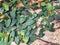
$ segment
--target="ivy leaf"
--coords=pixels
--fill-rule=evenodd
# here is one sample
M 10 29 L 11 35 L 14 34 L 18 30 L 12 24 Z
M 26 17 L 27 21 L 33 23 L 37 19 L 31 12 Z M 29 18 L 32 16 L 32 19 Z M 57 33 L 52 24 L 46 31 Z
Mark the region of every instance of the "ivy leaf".
M 30 19 L 28 19 L 22 26 L 23 29 L 27 27 L 28 26 L 32 25 L 34 22 L 34 20 Z
M 18 45 L 20 37 L 18 36 L 16 38 L 15 36 L 15 41 Z
M 55 20 L 60 20 L 60 14 L 54 16 Z
M 1 8 L 0 9 L 0 13 L 2 14 L 4 10 Z
M 2 20 L 4 19 L 0 19 L 0 22 L 4 21 Z
M 11 35 L 9 36 L 14 38 L 15 34 L 15 32 L 13 31 L 9 34 Z
M 52 7 L 51 3 L 47 3 L 47 9 L 50 10 L 52 9 Z
M 0 23 L 0 33 L 3 27 L 2 23 Z
M 24 23 L 22 26 L 22 29 L 25 29 L 27 26 L 28 25 Z
M 20 33 L 20 35 L 24 36 L 25 34 L 25 30 L 21 30 Z
M 46 30 L 41 29 L 39 32 L 39 37 L 43 37 L 44 35 L 44 33 L 42 33 Z
M 14 24 L 18 21 L 16 19 L 12 19 L 11 26 L 16 25 Z
M 12 0 L 13 3 L 17 2 L 15 1 L 17 0 Z
M 23 16 L 20 16 L 20 20 L 19 21 L 21 25 L 26 19 L 25 16 L 21 15 Z
M 0 33 L 0 37 L 3 38 L 4 37 L 4 33 Z
M 8 38 L 8 34 L 6 33 L 4 33 L 4 37 L 7 38 Z
M 8 27 L 10 25 L 11 21 L 11 19 L 7 19 L 6 21 L 5 19 L 5 26 Z
M 13 26 L 9 29 L 12 31 L 14 31 L 16 28 L 16 26 Z
M 17 0 L 17 2 L 20 2 L 20 0 Z
M 7 2 L 5 2 L 3 3 L 3 7 L 7 12 L 9 10 L 9 6 Z
M 29 25 L 26 30 L 29 31 L 31 30 L 31 27 Z
M 12 31 L 14 31 L 16 28 L 16 26 L 11 26 L 5 29 L 5 31 L 9 33 Z
M 29 36 L 24 36 L 26 37 L 22 37 L 24 38 L 22 39 L 24 43 L 27 43 L 29 39 Z
M 38 3 L 35 3 L 30 6 L 34 9 L 37 9 L 38 7 Z
M 47 3 L 43 2 L 42 1 L 41 6 L 46 6 L 46 4 Z
M 4 45 L 3 40 L 2 38 L 0 41 L 0 45 Z
M 17 25 L 17 28 L 20 30 L 22 30 L 22 25 Z
M 37 39 L 36 35 L 32 35 L 30 38 L 31 43 L 32 42 Z
M 29 18 L 25 24 L 28 25 L 30 25 L 34 23 L 34 20 L 30 19 Z
M 8 45 L 8 38 L 4 38 L 4 39 L 3 43 L 4 41 L 4 45 Z
M 11 44 L 13 42 L 13 38 L 9 38 L 9 44 Z
M 13 10 L 10 12 L 10 14 L 11 18 L 15 18 L 16 14 L 15 12 L 17 11 Z

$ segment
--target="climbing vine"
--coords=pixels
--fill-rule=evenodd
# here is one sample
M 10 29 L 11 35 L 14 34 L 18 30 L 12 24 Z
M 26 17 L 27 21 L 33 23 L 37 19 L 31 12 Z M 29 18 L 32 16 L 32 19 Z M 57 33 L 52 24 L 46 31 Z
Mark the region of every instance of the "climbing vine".
M 37 37 L 35 33 L 37 31 L 37 27 L 36 27 L 38 19 L 41 17 L 43 18 L 40 25 L 41 25 L 42 29 L 40 29 L 45 31 L 48 30 L 53 31 L 53 24 L 50 24 L 50 22 L 54 20 L 55 18 L 56 20 L 56 16 L 54 15 L 56 15 L 54 11 L 54 10 L 58 9 L 54 6 L 53 5 L 53 1 L 51 0 L 37 0 L 35 3 L 31 0 L 0 0 L 0 45 L 10 45 L 11 43 L 11 42 L 15 41 L 17 45 L 19 45 L 20 42 L 26 43 L 26 44 L 30 45 L 30 43 L 32 43 L 35 39 L 36 41 Z M 43 10 L 41 11 L 37 14 L 36 12 L 31 13 L 29 10 L 30 9 L 35 10 L 39 8 Z M 44 35 L 42 34 L 37 35 L 40 37 L 40 35 Z

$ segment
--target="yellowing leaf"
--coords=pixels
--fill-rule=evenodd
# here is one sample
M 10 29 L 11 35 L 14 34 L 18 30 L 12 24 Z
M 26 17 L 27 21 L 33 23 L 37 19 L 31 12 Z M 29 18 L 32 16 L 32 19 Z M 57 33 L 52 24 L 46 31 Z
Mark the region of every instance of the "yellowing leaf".
M 25 34 L 25 30 L 21 30 L 20 33 L 20 35 L 24 36 Z
M 6 16 L 4 14 L 0 14 L 0 19 L 2 19 Z
M 6 32 L 4 35 L 5 38 L 8 38 L 8 34 Z
M 23 42 L 26 43 L 28 42 L 29 38 L 30 37 L 25 37 L 27 36 L 23 37 Z

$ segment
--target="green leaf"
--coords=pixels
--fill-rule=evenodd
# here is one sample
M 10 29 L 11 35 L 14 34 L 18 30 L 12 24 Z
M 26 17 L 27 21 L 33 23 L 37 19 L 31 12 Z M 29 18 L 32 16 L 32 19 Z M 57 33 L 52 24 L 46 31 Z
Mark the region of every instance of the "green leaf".
M 47 3 L 47 9 L 50 10 L 52 9 L 52 7 L 51 3 Z
M 42 1 L 41 6 L 46 6 L 46 4 L 47 3 L 43 2 Z
M 11 26 L 16 25 L 14 24 L 18 21 L 16 19 L 12 19 Z
M 9 29 L 12 31 L 16 29 L 18 27 L 14 26 Z
M 3 27 L 2 23 L 0 23 L 0 33 Z
M 7 19 L 6 21 L 5 19 L 5 26 L 8 27 L 9 27 L 10 23 L 11 23 L 11 19 Z
M 30 38 L 31 43 L 32 42 L 37 39 L 36 35 L 32 35 Z
M 44 35 L 44 33 L 42 33 L 46 30 L 41 29 L 39 32 L 39 37 L 43 37 Z
M 24 36 L 26 31 L 25 30 L 21 30 L 20 33 L 20 35 Z
M 11 26 L 7 28 L 6 27 L 5 32 L 11 33 L 10 32 L 15 30 L 17 27 L 15 26 Z
M 15 12 L 17 11 L 13 10 L 10 12 L 10 14 L 11 18 L 15 18 L 16 14 Z
M 34 3 L 30 6 L 34 9 L 37 9 L 38 7 L 38 3 Z
M 22 30 L 22 25 L 19 25 L 18 23 L 17 28 L 20 30 L 18 31 Z
M 16 38 L 15 36 L 15 41 L 18 45 L 20 37 L 18 36 Z
M 0 13 L 2 14 L 4 10 L 1 8 L 0 9 Z
M 17 0 L 12 0 L 13 3 L 17 2 L 15 1 Z
M 0 41 L 0 45 L 4 45 L 3 40 L 2 38 Z
M 9 45 L 13 42 L 14 39 L 13 38 L 9 38 Z
M 20 2 L 22 0 L 17 0 L 17 2 Z
M 3 38 L 4 37 L 4 33 L 0 33 L 0 37 Z
M 31 30 L 31 26 L 28 26 L 26 30 L 29 31 Z
M 28 26 L 32 25 L 34 22 L 34 20 L 30 19 L 28 19 L 22 26 L 23 29 L 27 27 Z
M 31 37 L 36 33 L 36 29 L 35 29 L 31 31 L 30 36 Z
M 0 19 L 0 22 L 4 21 L 2 20 L 4 19 Z
M 29 18 L 25 24 L 28 25 L 32 25 L 34 22 L 34 20 L 30 19 Z
M 29 39 L 29 37 L 28 36 L 24 36 L 26 37 L 22 37 L 24 38 L 22 39 L 24 43 L 27 43 Z
M 3 7 L 7 12 L 9 10 L 9 6 L 7 2 L 5 2 L 3 3 Z
M 22 29 L 25 29 L 27 26 L 28 25 L 24 23 L 22 26 Z
M 8 38 L 4 38 L 4 39 L 3 43 L 4 41 L 4 45 L 8 45 Z
M 60 20 L 60 14 L 54 16 L 55 20 Z
M 22 15 L 21 14 L 19 21 L 21 25 L 26 19 L 26 17 Z
M 32 25 L 34 22 L 33 20 L 29 19 L 22 25 L 22 27 L 23 29 L 27 27 L 28 26 Z
M 11 35 L 9 36 L 14 38 L 15 36 L 15 32 L 13 31 L 9 34 Z

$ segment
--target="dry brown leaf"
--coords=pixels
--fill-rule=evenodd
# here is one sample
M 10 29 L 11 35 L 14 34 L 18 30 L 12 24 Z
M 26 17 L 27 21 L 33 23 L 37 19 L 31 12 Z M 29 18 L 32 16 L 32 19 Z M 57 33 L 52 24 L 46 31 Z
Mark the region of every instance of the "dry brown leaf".
M 6 16 L 4 14 L 0 14 L 0 19 L 2 19 Z
M 15 6 L 19 8 L 24 6 L 22 2 L 21 1 Z

